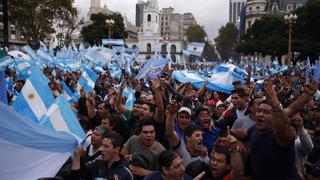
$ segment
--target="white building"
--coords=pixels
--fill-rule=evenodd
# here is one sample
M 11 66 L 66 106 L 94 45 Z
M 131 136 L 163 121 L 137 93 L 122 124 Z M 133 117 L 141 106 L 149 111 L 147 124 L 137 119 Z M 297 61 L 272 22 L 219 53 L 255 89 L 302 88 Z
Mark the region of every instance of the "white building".
M 140 26 L 140 30 L 138 34 L 138 41 L 132 40 L 127 40 L 126 43 L 129 47 L 134 47 L 134 46 L 138 47 L 140 52 L 139 59 L 144 59 L 149 56 L 152 58 L 156 52 L 160 52 L 163 57 L 171 58 L 174 61 L 182 59 L 181 53 L 183 48 L 184 48 L 182 39 L 178 38 L 171 39 L 170 36 L 162 36 L 161 25 L 162 12 L 159 10 L 159 6 L 157 0 L 151 0 L 146 2 L 143 10 L 143 22 Z M 169 23 L 167 27 L 170 27 Z

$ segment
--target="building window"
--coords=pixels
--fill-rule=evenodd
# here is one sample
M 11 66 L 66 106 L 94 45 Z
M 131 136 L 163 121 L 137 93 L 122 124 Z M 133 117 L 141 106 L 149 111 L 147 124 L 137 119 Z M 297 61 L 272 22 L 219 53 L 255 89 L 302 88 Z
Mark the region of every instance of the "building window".
M 253 10 L 252 9 L 252 7 L 249 7 L 249 11 Z
M 147 19 L 148 22 L 151 22 L 151 14 L 148 14 Z
M 172 44 L 170 50 L 170 51 L 172 54 L 176 53 L 176 45 Z
M 166 22 L 165 25 L 168 25 L 168 22 Z
M 151 53 L 151 44 L 149 42 L 147 45 L 147 52 L 150 53 Z
M 257 5 L 256 10 L 259 11 L 260 9 L 259 5 L 258 7 Z
M 251 27 L 251 21 L 248 21 L 248 27 Z
M 166 44 L 163 44 L 161 47 L 161 52 L 162 54 L 166 54 L 167 53 L 167 49 Z
M 164 18 L 167 20 L 168 20 L 168 17 Z
M 287 7 L 287 12 L 289 12 L 293 10 L 293 6 L 290 4 L 288 4 Z
M 156 23 L 157 21 L 157 15 L 156 17 Z

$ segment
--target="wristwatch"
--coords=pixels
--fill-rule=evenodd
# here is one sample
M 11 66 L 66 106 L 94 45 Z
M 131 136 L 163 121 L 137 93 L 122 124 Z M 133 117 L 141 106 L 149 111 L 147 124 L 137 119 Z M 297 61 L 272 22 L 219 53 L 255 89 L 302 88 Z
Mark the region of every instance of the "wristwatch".
M 275 108 L 272 108 L 272 111 L 275 112 L 281 112 L 285 109 L 284 108 L 283 106 L 280 102 L 279 107 Z

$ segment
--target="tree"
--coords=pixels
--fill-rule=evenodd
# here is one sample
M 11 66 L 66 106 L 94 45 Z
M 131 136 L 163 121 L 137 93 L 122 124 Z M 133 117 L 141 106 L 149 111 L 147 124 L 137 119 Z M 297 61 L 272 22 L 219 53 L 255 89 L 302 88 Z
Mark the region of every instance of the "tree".
M 304 6 L 296 10 L 295 12 L 298 16 L 298 17 L 293 33 L 293 49 L 295 52 L 299 52 L 300 54 L 298 58 L 301 59 L 305 59 L 309 56 L 311 61 L 313 62 L 319 58 L 320 54 L 320 35 L 319 31 L 320 27 L 320 1 L 318 0 L 309 0 Z
M 218 59 L 218 55 L 216 54 L 215 47 L 211 44 L 209 42 L 205 42 L 205 44 L 206 44 L 204 49 L 203 52 L 202 57 L 206 59 L 207 61 L 211 61 L 216 60 Z
M 101 44 L 101 40 L 104 39 L 108 38 L 109 29 L 107 27 L 106 23 L 106 19 L 112 19 L 114 20 L 114 24 L 111 30 L 111 34 L 112 38 L 121 39 L 125 39 L 128 35 L 123 23 L 123 18 L 120 14 L 114 13 L 116 14 L 107 15 L 100 13 L 96 14 L 92 14 L 90 19 L 94 22 L 93 23 L 87 26 L 83 27 L 81 33 L 85 41 L 91 44 L 92 45 L 96 43 L 97 44 Z
M 10 14 L 9 21 L 12 23 L 18 24 L 21 29 L 22 34 L 31 46 L 36 47 L 39 43 L 39 41 L 44 39 L 46 35 L 55 32 L 53 28 L 54 21 L 60 20 L 63 21 L 70 16 L 77 16 L 77 11 L 72 5 L 72 0 L 22 0 L 24 1 L 18 0 L 10 0 L 8 4 Z
M 189 26 L 185 34 L 187 37 L 187 41 L 190 42 L 205 42 L 205 37 L 206 39 L 207 35 L 203 28 L 200 25 L 196 24 L 197 25 L 193 25 Z
M 230 23 L 228 23 L 224 26 L 223 26 L 219 29 L 219 33 L 218 37 L 215 38 L 216 45 L 218 53 L 219 53 L 222 60 L 225 60 L 232 57 L 235 58 L 236 53 L 235 52 L 235 47 L 237 43 L 238 39 L 238 31 L 234 24 Z
M 248 54 L 252 55 L 258 53 L 263 56 L 270 55 L 273 57 L 278 57 L 279 62 L 281 65 L 281 59 L 282 55 L 287 53 L 288 43 L 287 30 L 288 28 L 284 21 L 283 15 L 277 14 L 268 14 L 255 22 L 247 31 L 243 38 L 237 46 L 236 48 L 237 52 L 242 53 L 248 55 Z

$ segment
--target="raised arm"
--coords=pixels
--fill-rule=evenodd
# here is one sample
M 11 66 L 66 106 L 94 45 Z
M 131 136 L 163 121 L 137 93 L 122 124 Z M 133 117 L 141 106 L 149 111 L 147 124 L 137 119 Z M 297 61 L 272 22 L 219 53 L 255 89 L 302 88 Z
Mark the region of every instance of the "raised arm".
M 197 91 L 198 97 L 202 96 L 204 93 L 208 84 L 208 81 L 206 81 L 202 87 Z
M 96 115 L 95 107 L 94 103 L 95 99 L 95 93 L 93 92 L 89 92 L 86 101 L 88 113 L 88 117 L 91 118 L 95 117 Z
M 235 137 L 231 135 L 230 128 L 231 127 L 227 126 L 227 130 L 226 145 L 231 155 L 231 180 L 236 180 L 249 179 L 244 176 L 244 164 L 241 156 L 240 149 L 239 144 L 238 146 L 238 141 Z
M 306 104 L 312 99 L 317 89 L 317 83 L 314 82 L 314 83 L 307 84 L 304 88 L 304 91 L 302 95 L 295 101 L 289 105 L 290 106 L 285 109 L 285 112 L 289 118 L 293 116 L 295 114 L 299 112 L 304 106 Z
M 169 140 L 169 144 L 170 148 L 172 148 L 176 147 L 179 143 L 179 137 L 176 132 L 174 128 L 175 120 L 177 113 L 179 107 L 176 101 L 171 101 L 167 107 L 167 111 L 166 126 L 166 130 L 165 130 L 167 137 Z
M 118 93 L 117 97 L 116 98 L 116 107 L 120 114 L 124 114 L 126 110 L 126 109 L 122 102 L 122 94 L 126 86 L 126 83 L 123 81 L 121 85 L 120 90 Z
M 282 110 L 281 106 L 282 106 L 276 95 L 275 89 L 275 85 L 273 87 L 270 79 L 266 79 L 264 85 L 264 90 L 266 95 L 266 99 L 268 103 L 272 108 L 272 122 L 273 128 L 275 135 L 277 141 L 280 146 L 285 146 L 289 144 L 293 139 L 290 135 L 290 130 L 289 132 L 290 125 L 287 114 Z
M 152 90 L 153 90 L 155 94 L 156 108 L 155 116 L 155 120 L 160 123 L 163 123 L 164 119 L 164 115 L 165 111 L 163 99 L 161 95 L 160 90 L 161 86 L 160 81 L 159 79 L 152 81 Z

